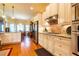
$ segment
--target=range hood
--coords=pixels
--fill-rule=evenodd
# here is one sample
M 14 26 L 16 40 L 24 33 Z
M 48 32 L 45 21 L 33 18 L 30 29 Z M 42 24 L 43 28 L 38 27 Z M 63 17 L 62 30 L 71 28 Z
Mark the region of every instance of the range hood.
M 58 15 L 57 14 L 55 15 L 45 19 L 50 25 L 57 24 L 58 24 Z

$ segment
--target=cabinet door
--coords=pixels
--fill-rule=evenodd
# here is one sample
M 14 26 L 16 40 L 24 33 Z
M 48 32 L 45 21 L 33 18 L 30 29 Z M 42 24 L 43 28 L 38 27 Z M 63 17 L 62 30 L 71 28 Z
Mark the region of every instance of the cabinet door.
M 44 41 L 43 37 L 44 39 L 43 34 L 40 34 L 39 38 L 40 36 L 39 41 L 39 43 L 42 47 L 44 45 Z
M 51 4 L 50 5 L 50 16 L 56 15 L 58 12 L 58 4 L 57 3 L 53 3 Z
M 14 43 L 17 42 L 21 42 L 21 34 L 20 33 L 14 34 L 16 33 L 13 33 L 12 40 Z M 17 38 L 17 36 L 18 36 L 18 37 Z
M 65 15 L 65 23 L 71 23 L 72 19 L 72 15 L 71 14 L 72 10 L 71 9 L 72 7 L 70 3 L 65 4 L 67 3 L 64 4 L 65 6 L 64 5 L 65 9 L 65 13 L 64 11 Z
M 58 24 L 62 24 L 64 22 L 65 18 L 65 13 L 64 13 L 66 8 L 64 7 L 64 3 L 60 3 L 58 7 Z
M 52 55 L 54 52 L 54 42 L 55 44 L 54 40 L 54 36 L 49 36 L 48 43 L 48 50 Z
M 11 43 L 11 39 L 10 41 L 11 38 L 9 34 L 7 33 L 5 33 L 2 37 L 1 44 L 5 44 L 9 43 L 7 44 Z
M 43 45 L 45 49 L 48 49 L 48 35 L 45 34 L 43 35 L 44 39 L 43 38 L 44 42 L 43 40 L 44 45 Z
M 50 6 L 49 4 L 46 8 L 46 18 L 49 18 L 50 16 Z
M 71 10 L 72 12 L 71 8 L 72 8 L 70 3 L 62 3 L 58 5 L 58 24 L 66 23 L 70 24 L 68 23 L 71 23 L 72 19 Z
M 71 47 L 71 40 L 69 38 L 65 38 L 59 37 L 60 38 L 56 38 L 55 41 L 54 54 L 54 55 L 58 55 L 67 56 L 72 54 L 71 50 L 72 52 Z

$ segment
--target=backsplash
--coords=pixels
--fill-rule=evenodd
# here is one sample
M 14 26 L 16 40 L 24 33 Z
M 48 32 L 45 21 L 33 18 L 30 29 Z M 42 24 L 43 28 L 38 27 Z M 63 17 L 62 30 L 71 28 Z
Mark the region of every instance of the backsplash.
M 51 32 L 56 33 L 61 33 L 61 25 L 60 27 L 57 23 L 57 26 L 56 24 L 54 25 L 50 25 Z

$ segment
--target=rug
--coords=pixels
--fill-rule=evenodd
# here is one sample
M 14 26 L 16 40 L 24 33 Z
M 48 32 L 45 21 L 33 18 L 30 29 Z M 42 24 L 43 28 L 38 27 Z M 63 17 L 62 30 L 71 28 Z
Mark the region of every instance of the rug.
M 6 48 L 8 49 L 4 49 L 0 50 L 0 56 L 9 56 L 11 52 L 12 48 Z
M 35 51 L 38 56 L 53 56 L 53 55 L 43 48 L 38 48 L 40 49 L 36 49 Z

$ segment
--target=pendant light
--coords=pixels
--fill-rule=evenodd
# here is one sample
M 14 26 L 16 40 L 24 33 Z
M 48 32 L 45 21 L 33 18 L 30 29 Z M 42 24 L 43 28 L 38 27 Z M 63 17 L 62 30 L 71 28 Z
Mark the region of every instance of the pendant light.
M 12 19 L 16 18 L 14 16 L 14 6 L 12 6 Z
M 3 8 L 3 13 L 2 17 L 5 18 L 5 13 L 4 15 L 5 9 L 5 4 L 2 4 Z

